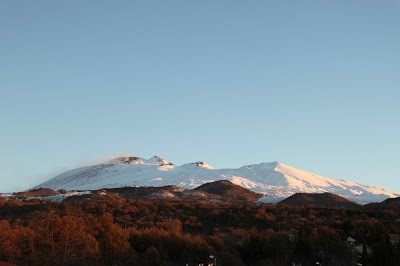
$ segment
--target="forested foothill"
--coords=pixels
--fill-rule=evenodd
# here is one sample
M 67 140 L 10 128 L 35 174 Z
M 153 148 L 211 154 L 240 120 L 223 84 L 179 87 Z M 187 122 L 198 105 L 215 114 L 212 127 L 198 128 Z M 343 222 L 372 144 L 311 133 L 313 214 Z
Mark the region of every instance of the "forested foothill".
M 0 199 L 0 262 L 21 265 L 199 265 L 212 265 L 211 255 L 216 256 L 218 265 L 294 265 L 314 265 L 319 262 L 323 265 L 355 265 L 360 262 L 364 265 L 400 265 L 400 213 L 398 209 L 360 208 L 336 208 L 244 203 L 229 204 L 225 202 L 154 199 L 127 199 L 119 197 L 79 199 L 57 203 L 33 200 Z

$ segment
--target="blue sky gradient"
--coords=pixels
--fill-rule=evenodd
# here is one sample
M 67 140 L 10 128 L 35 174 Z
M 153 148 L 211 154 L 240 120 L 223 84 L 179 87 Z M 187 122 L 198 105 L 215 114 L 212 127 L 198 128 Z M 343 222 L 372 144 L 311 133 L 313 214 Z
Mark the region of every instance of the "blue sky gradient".
M 400 133 L 400 1 L 251 1 L 30 1 L 6 1 L 0 1 L 0 192 L 28 189 L 60 172 L 106 157 L 129 152 L 142 157 L 160 155 L 177 164 L 203 160 L 217 168 L 236 167 L 253 163 L 277 161 L 333 178 L 340 178 L 400 191 L 399 167 Z

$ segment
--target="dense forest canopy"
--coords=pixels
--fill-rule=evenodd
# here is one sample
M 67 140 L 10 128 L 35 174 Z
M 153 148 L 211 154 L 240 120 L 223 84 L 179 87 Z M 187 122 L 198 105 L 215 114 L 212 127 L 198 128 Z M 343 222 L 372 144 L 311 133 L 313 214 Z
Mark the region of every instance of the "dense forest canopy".
M 103 200 L 86 200 L 57 203 L 38 201 L 21 201 L 0 199 L 0 261 L 22 265 L 194 265 L 214 262 L 209 257 L 212 253 L 218 260 L 218 265 L 291 265 L 295 263 L 305 265 L 314 265 L 318 261 L 325 265 L 354 265 L 358 262 L 368 265 L 400 265 L 400 245 L 392 241 L 391 236 L 400 234 L 400 212 L 393 210 L 374 210 L 259 204 L 231 204 L 206 201 L 192 202 L 160 200 L 135 200 L 115 198 Z M 355 246 L 349 245 L 346 240 L 350 237 L 356 240 Z M 361 248 L 361 252 L 357 253 L 355 248 L 358 244 Z

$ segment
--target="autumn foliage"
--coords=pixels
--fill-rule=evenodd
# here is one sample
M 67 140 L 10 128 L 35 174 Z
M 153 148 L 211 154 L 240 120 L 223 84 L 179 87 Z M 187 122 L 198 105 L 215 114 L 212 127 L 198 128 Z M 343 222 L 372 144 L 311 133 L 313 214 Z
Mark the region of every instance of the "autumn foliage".
M 400 246 L 391 244 L 388 238 L 389 234 L 400 234 L 400 212 L 373 210 L 291 206 L 282 205 L 230 204 L 210 202 L 191 202 L 107 199 L 108 200 L 83 200 L 79 202 L 50 203 L 39 201 L 22 202 L 18 201 L 0 201 L 0 262 L 21 265 L 193 265 L 212 262 L 208 255 L 212 254 L 218 258 L 219 265 L 290 265 L 294 262 L 303 265 L 315 265 L 316 260 L 325 265 L 353 265 L 362 260 L 365 265 L 400 265 Z M 346 242 L 348 236 L 355 238 L 358 243 L 371 246 L 373 254 L 358 257 Z

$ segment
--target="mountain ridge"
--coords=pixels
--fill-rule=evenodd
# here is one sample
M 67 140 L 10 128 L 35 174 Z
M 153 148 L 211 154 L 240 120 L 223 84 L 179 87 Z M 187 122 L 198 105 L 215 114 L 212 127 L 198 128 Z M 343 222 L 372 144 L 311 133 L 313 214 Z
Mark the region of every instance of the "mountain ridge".
M 63 173 L 33 188 L 45 188 L 73 190 L 90 190 L 128 186 L 159 186 L 172 185 L 192 189 L 206 183 L 219 180 L 228 180 L 235 184 L 259 193 L 268 195 L 260 199 L 261 202 L 277 202 L 298 192 L 311 193 L 317 193 L 330 192 L 362 204 L 381 201 L 391 197 L 399 197 L 400 193 L 394 192 L 371 186 L 359 184 L 351 181 L 333 179 L 298 169 L 280 162 L 263 163 L 248 165 L 237 168 L 215 169 L 203 161 L 199 161 L 178 166 L 159 156 L 153 156 L 150 160 L 134 156 L 127 156 L 114 159 L 100 164 L 73 169 Z

